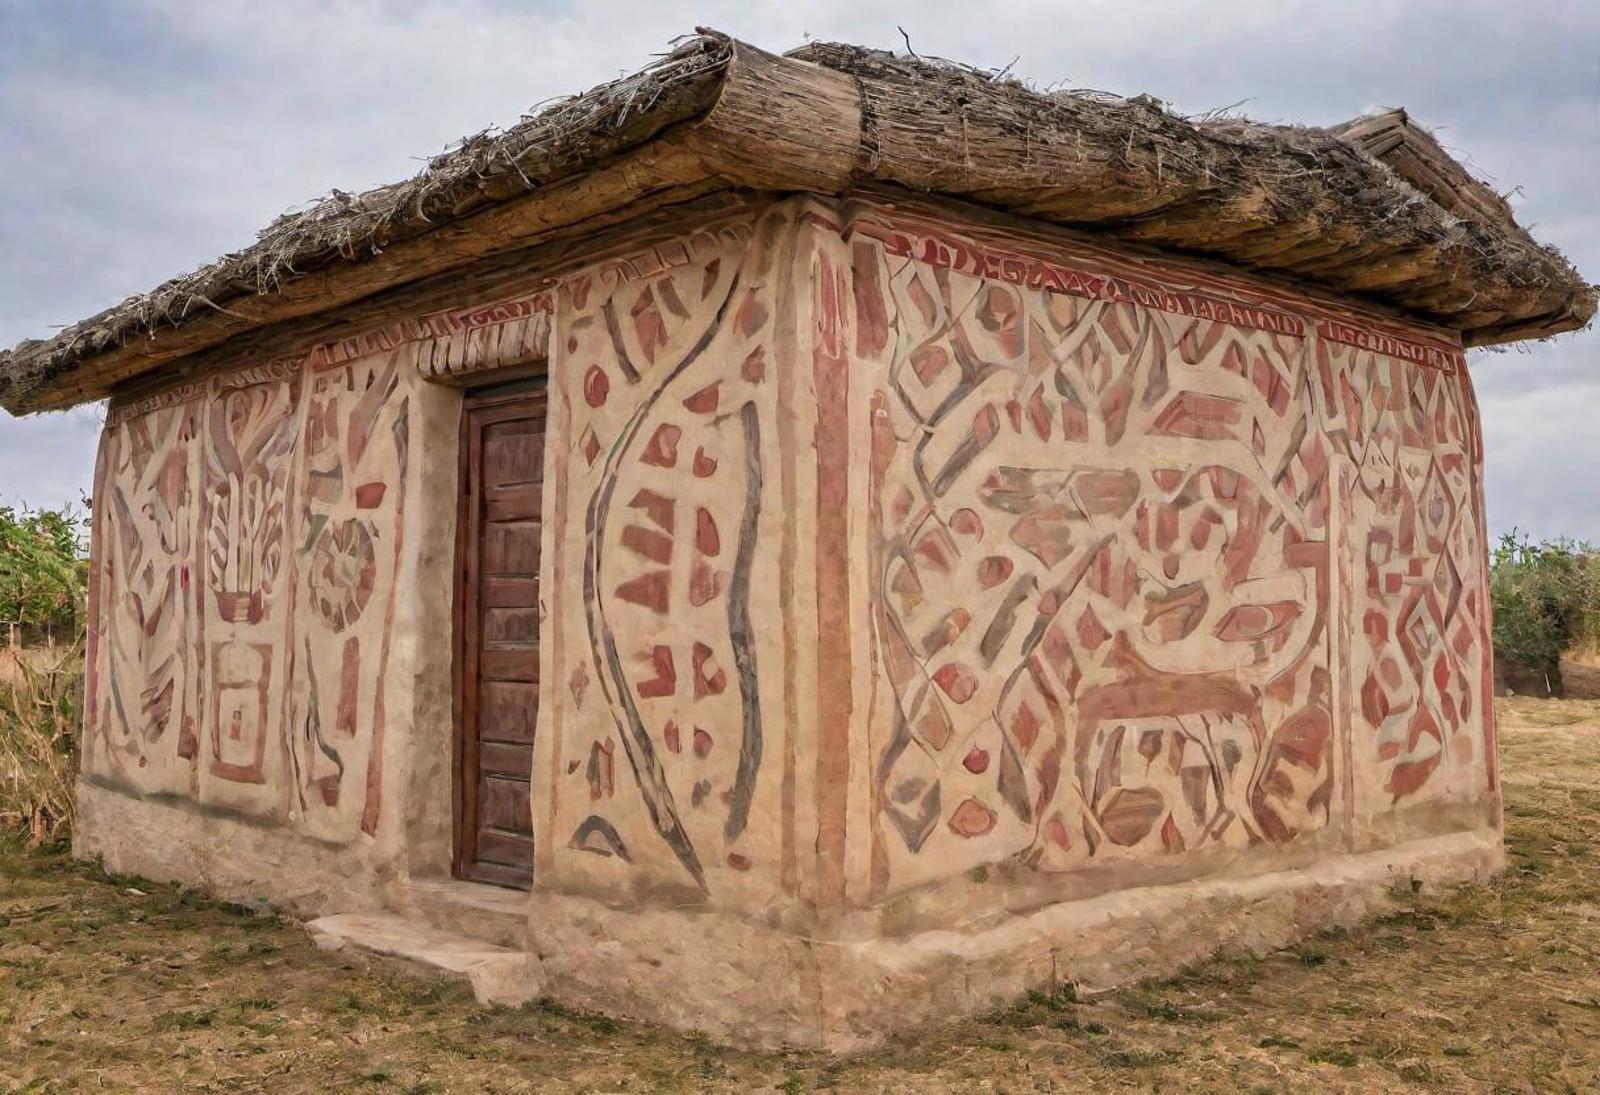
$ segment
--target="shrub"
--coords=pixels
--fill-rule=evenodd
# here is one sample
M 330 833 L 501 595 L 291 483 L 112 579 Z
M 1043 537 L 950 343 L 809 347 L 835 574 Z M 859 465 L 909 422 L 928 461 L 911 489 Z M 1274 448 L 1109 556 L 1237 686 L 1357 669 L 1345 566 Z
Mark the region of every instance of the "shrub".
M 1495 657 L 1558 681 L 1560 656 L 1575 646 L 1593 646 L 1600 635 L 1600 556 L 1587 544 L 1564 539 L 1536 543 L 1516 531 L 1503 535 L 1491 555 L 1490 590 L 1493 613 L 1493 642 Z
M 0 505 L 0 623 L 6 624 L 10 645 L 42 636 L 49 639 L 74 637 L 83 625 L 87 566 L 84 550 L 84 519 L 70 509 L 32 511 Z
M 62 838 L 70 830 L 77 763 L 77 735 L 82 709 L 83 649 L 87 563 L 84 554 L 84 520 L 71 510 L 28 510 L 0 506 L 0 826 L 24 826 L 33 844 Z

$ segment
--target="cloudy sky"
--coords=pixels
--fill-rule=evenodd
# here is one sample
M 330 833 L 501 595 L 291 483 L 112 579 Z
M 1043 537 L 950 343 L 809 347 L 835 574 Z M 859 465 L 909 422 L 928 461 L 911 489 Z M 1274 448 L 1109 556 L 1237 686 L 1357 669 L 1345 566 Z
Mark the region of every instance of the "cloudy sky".
M 351 0 L 347 3 L 0 0 L 0 345 L 42 335 L 246 243 L 273 217 L 336 187 L 353 191 L 406 176 L 460 135 L 515 120 L 532 105 L 630 71 L 696 24 L 714 26 L 776 52 L 816 37 L 898 49 L 903 27 L 918 51 L 1012 71 L 1035 82 L 1157 94 L 1188 114 L 1236 104 L 1260 120 L 1330 124 L 1377 106 L 1403 105 L 1515 202 L 1520 220 L 1569 255 L 1590 279 L 1600 278 L 1600 4 L 1592 0 L 1291 2 L 1287 0 L 1008 0 L 1004 4 L 951 0 L 780 0 L 608 0 L 604 3 Z M 1539 536 L 1600 537 L 1600 333 L 1585 333 L 1510 352 L 1473 355 L 1487 438 L 1489 521 L 1496 532 L 1516 526 Z M 0 413 L 0 505 L 74 502 L 89 485 L 100 407 L 17 420 Z

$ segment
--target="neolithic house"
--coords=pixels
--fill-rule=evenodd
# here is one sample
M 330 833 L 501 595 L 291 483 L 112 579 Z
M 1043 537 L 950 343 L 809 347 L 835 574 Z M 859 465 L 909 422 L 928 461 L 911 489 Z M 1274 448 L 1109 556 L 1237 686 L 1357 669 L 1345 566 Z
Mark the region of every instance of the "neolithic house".
M 0 359 L 0 402 L 18 414 L 110 397 L 96 477 L 79 850 L 113 866 L 366 926 L 429 924 L 501 943 L 498 993 L 535 993 L 748 1042 L 847 1046 L 1067 979 L 1097 984 L 1166 970 L 1221 943 L 1267 946 L 1377 907 L 1393 880 L 1481 876 L 1501 863 L 1478 425 L 1462 348 L 1572 330 L 1594 313 L 1592 290 L 1400 111 L 1329 130 L 1179 119 L 1151 100 L 1037 90 L 945 63 L 828 44 L 774 56 L 704 31 L 643 72 L 461 145 L 412 180 L 280 218 L 249 248 Z

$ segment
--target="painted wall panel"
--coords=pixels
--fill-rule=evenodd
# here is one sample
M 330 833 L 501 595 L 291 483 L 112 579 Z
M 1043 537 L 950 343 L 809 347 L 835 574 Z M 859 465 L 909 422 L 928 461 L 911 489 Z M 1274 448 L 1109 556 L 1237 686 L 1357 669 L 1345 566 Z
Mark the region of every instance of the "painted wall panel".
M 780 296 L 790 285 L 794 220 L 785 209 L 651 242 L 565 277 L 557 292 L 547 481 L 556 495 L 546 508 L 553 530 L 546 562 L 550 611 L 547 685 L 550 784 L 535 797 L 555 886 L 623 892 L 658 887 L 765 895 L 781 890 L 785 739 L 798 723 L 784 704 L 781 613 L 777 603 L 779 541 L 796 518 L 782 504 L 776 371 L 783 357 Z
M 851 380 L 849 460 L 871 464 L 864 506 L 869 526 L 870 657 L 872 813 L 867 891 L 877 900 L 991 865 L 1101 888 L 1152 877 L 1298 850 L 1301 857 L 1479 822 L 1492 810 L 1492 773 L 1485 763 L 1483 541 L 1471 394 L 1461 353 L 1444 338 L 1262 286 L 1053 238 L 866 203 L 819 204 L 811 220 L 821 270 L 848 270 L 847 294 L 818 281 L 819 345 L 843 337 Z
M 385 652 L 393 630 L 407 452 L 406 375 L 393 352 L 341 360 L 326 352 L 226 373 L 111 409 L 96 486 L 96 606 L 85 742 L 85 773 L 135 792 L 179 795 L 213 808 L 295 828 L 319 839 L 345 841 L 374 828 L 382 790 L 371 744 L 383 733 Z
M 445 539 L 457 505 L 445 476 L 408 498 L 415 462 L 459 459 L 412 444 L 419 384 L 495 380 L 497 369 L 548 357 L 551 414 L 545 440 L 538 725 L 532 728 L 535 887 L 628 902 L 709 903 L 802 928 L 868 907 L 849 930 L 912 929 L 1123 886 L 1281 864 L 1496 822 L 1480 464 L 1475 408 L 1459 348 L 1447 335 L 1211 267 L 1136 255 L 934 204 L 792 198 L 612 237 L 506 300 L 433 313 L 113 407 L 97 467 L 93 632 L 84 764 L 90 778 L 136 793 L 179 796 L 337 845 L 375 834 L 400 788 L 391 758 L 452 727 L 412 725 L 409 672 L 442 689 L 445 643 L 409 632 L 407 552 Z

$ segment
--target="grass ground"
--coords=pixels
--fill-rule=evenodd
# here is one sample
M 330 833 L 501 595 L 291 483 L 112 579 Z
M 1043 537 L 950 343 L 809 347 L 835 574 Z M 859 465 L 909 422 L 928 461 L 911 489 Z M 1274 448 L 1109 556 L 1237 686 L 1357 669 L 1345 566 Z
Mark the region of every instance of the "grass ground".
M 658 1030 L 538 1004 L 516 1010 L 477 1008 L 461 986 L 415 978 L 390 966 L 321 955 L 295 923 L 210 901 L 174 887 L 106 876 L 56 850 L 28 851 L 0 840 L 0 1090 L 409 1091 L 1055 1091 L 1114 1090 L 1225 1091 L 1332 1090 L 1577 1091 L 1600 1087 L 1600 702 L 1510 700 L 1501 709 L 1510 868 L 1493 884 L 1405 900 L 1400 912 L 1356 931 L 1332 933 L 1275 955 L 1218 957 L 1178 977 L 1083 1001 L 1044 997 L 851 1059 L 729 1051 Z

